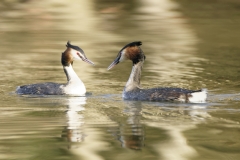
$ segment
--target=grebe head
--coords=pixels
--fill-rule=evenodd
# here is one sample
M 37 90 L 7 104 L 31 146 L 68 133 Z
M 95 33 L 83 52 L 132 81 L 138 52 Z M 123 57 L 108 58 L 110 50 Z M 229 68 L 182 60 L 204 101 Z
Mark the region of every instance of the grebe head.
M 90 64 L 94 65 L 94 63 L 88 59 L 87 58 L 84 52 L 80 47 L 72 45 L 68 40 L 66 47 L 68 48 L 62 53 L 62 57 L 61 61 L 63 66 L 70 66 L 68 65 L 73 64 L 73 60 L 81 60 Z
M 141 61 L 145 60 L 145 56 L 143 52 L 139 46 L 143 44 L 142 43 L 141 41 L 134 41 L 136 42 L 132 42 L 124 46 L 119 52 L 116 58 L 110 65 L 107 69 L 108 70 L 109 70 L 119 63 L 120 62 L 121 62 L 128 59 L 131 60 L 132 60 L 133 64 L 135 64 L 139 62 L 140 61 Z

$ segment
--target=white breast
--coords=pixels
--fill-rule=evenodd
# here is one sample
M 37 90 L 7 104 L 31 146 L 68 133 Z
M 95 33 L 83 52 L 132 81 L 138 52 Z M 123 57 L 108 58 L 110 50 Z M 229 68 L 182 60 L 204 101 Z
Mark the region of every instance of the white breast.
M 191 93 L 192 97 L 189 97 L 189 102 L 194 103 L 205 103 L 207 98 L 207 89 L 202 89 L 202 91 L 198 92 Z
M 73 83 L 74 84 L 68 83 L 67 85 L 62 88 L 65 94 L 72 95 L 84 95 L 86 93 L 86 89 L 84 84 L 83 83 L 79 84 Z
M 67 76 L 68 80 L 67 84 L 62 86 L 62 88 L 65 94 L 74 95 L 84 95 L 86 93 L 86 89 L 84 84 L 81 80 L 77 75 L 73 69 L 71 65 L 69 66 L 64 66 L 64 69 Z

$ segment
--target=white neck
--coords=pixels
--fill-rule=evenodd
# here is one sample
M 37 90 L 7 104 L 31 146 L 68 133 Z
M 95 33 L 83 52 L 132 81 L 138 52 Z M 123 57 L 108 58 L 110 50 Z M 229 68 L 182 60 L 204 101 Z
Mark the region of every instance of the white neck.
M 142 68 L 144 61 L 142 61 L 138 62 L 139 63 L 133 65 L 131 73 L 129 78 L 127 82 L 124 90 L 126 91 L 130 91 L 137 88 L 140 88 L 140 81 Z
M 86 93 L 86 89 L 83 83 L 79 77 L 78 76 L 73 69 L 72 65 L 71 64 L 68 66 L 63 66 L 63 68 L 67 78 L 67 82 L 68 81 L 64 88 L 65 93 L 68 94 L 73 94 L 75 95 L 84 94 Z
M 63 66 L 64 71 L 66 75 L 68 82 L 81 81 L 80 79 L 73 69 L 72 65 L 71 64 L 68 66 Z

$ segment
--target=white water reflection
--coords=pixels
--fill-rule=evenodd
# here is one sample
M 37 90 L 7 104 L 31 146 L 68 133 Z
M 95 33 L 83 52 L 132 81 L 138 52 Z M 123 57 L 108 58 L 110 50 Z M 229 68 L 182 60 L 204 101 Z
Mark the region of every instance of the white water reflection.
M 89 127 L 89 123 L 94 122 L 96 118 L 97 117 L 101 117 L 102 120 L 108 121 L 109 119 L 103 115 L 99 113 L 96 109 L 90 110 L 92 109 L 85 110 L 85 107 L 87 98 L 85 97 L 70 97 L 68 98 L 67 98 L 64 104 L 68 107 L 66 114 L 67 120 L 67 125 L 66 129 L 63 130 L 63 134 L 62 137 L 66 137 L 69 142 L 69 144 L 68 148 L 69 148 L 71 153 L 78 157 L 82 159 L 87 159 L 102 160 L 103 158 L 96 152 L 107 150 L 107 142 L 102 142 L 101 137 L 103 133 L 97 129 Z M 92 113 L 94 116 L 91 118 Z M 86 125 L 84 124 L 87 123 Z
M 200 104 L 196 104 L 192 105 L 182 107 L 180 106 L 179 105 L 178 109 L 172 109 L 179 113 L 173 113 L 171 110 L 171 114 L 169 114 L 170 110 L 166 111 L 168 112 L 161 111 L 159 112 L 163 112 L 158 116 L 153 116 L 157 114 L 156 113 L 156 110 L 146 113 L 148 114 L 143 114 L 143 118 L 144 117 L 157 120 L 158 118 L 158 122 L 155 122 L 148 120 L 143 123 L 150 127 L 158 128 L 165 131 L 168 137 L 167 139 L 156 144 L 152 144 L 155 149 L 159 154 L 160 159 L 163 160 L 167 160 L 171 159 L 178 160 L 185 160 L 193 158 L 197 156 L 199 156 L 198 155 L 197 151 L 193 147 L 188 144 L 188 139 L 184 134 L 184 132 L 197 128 L 197 125 L 206 122 L 204 121 L 211 117 L 207 111 L 206 108 L 206 104 L 205 106 Z M 187 108 L 186 112 L 184 114 L 184 110 Z M 148 116 L 151 112 L 152 116 Z M 142 112 L 145 113 L 147 112 Z
M 204 105 L 198 104 L 200 105 L 193 105 L 189 107 L 189 111 L 188 112 L 192 119 L 195 120 L 199 121 L 200 120 L 205 120 L 209 118 L 211 118 L 211 116 L 207 111 L 207 109 L 208 105 Z
M 86 103 L 86 97 L 71 97 L 66 100 L 67 101 L 66 104 L 68 107 L 66 114 L 67 120 L 67 125 L 66 130 L 63 131 L 63 133 L 67 135 L 66 136 L 69 142 L 81 142 L 83 141 L 85 136 L 84 133 L 83 129 L 84 121 L 84 117 L 82 113 L 80 112 L 85 110 L 84 106 Z M 70 147 L 71 149 L 74 144 L 75 143 L 70 143 Z M 77 145 L 76 143 L 75 148 Z M 62 135 L 64 136 L 66 135 Z
M 183 132 L 194 128 L 197 126 L 189 124 L 176 125 L 172 124 L 171 125 L 164 123 L 159 122 L 161 123 L 148 122 L 150 123 L 145 123 L 149 126 L 159 128 L 165 130 L 170 139 L 153 146 L 159 154 L 160 157 L 162 157 L 161 160 L 168 160 L 172 159 L 177 160 L 185 160 L 197 156 L 197 153 L 195 149 L 187 143 L 187 139 L 183 134 Z

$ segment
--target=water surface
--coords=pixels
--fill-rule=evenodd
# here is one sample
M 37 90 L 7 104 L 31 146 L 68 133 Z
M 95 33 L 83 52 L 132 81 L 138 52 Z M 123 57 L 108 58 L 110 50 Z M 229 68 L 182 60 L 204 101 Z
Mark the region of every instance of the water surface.
M 16 1 L 0 1 L 1 14 L 0 19 L 0 33 L 1 37 L 0 60 L 1 73 L 0 82 L 1 103 L 0 108 L 0 159 L 17 160 L 90 159 L 98 160 L 107 159 L 158 159 L 162 160 L 209 159 L 240 159 L 240 138 L 239 125 L 240 109 L 239 105 L 240 93 L 239 33 L 240 3 L 236 0 L 196 1 L 188 0 L 172 1 L 168 0 L 110 1 L 105 0 L 91 1 L 56 1 L 52 0 L 44 1 Z M 110 71 L 105 70 L 116 56 L 118 52 L 125 44 L 140 39 L 143 43 L 142 48 L 147 58 L 145 63 L 141 81 L 142 87 L 147 88 L 159 86 L 182 87 L 189 89 L 209 88 L 209 96 L 206 104 L 189 104 L 125 101 L 121 97 L 121 93 L 131 71 L 131 62 L 123 62 Z M 65 83 L 66 79 L 60 61 L 61 54 L 65 49 L 65 45 L 68 40 L 82 48 L 89 59 L 96 63 L 96 67 L 79 61 L 74 62 L 74 69 L 85 84 L 89 95 L 85 97 L 47 96 L 19 96 L 13 93 L 16 87 L 25 84 L 43 82 L 52 82 Z

